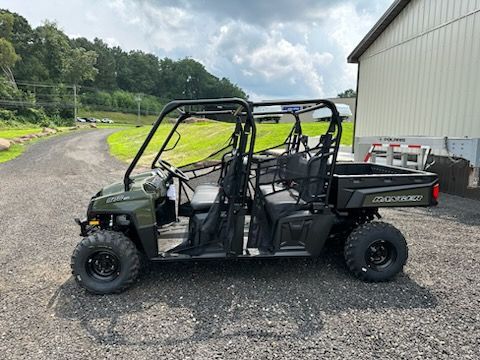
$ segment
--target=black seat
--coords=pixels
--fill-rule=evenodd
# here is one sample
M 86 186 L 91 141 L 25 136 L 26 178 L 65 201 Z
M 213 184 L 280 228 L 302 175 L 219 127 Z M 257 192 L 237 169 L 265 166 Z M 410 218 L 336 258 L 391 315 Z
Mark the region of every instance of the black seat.
M 220 186 L 213 184 L 202 184 L 197 186 L 195 190 L 192 198 L 190 204 L 193 210 L 197 212 L 208 211 L 215 201 L 217 197 L 220 190 Z
M 265 208 L 271 220 L 274 222 L 294 211 L 306 203 L 303 199 L 299 198 L 299 194 L 298 191 L 292 188 L 282 188 L 276 185 L 275 192 L 271 185 L 263 185 L 259 187 L 265 203 Z

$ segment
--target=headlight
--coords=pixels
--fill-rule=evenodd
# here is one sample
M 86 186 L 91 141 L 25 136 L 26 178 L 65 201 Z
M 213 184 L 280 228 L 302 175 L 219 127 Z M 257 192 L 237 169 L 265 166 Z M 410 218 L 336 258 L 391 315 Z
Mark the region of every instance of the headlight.
M 148 193 L 154 193 L 156 192 L 156 188 L 154 184 L 147 182 L 143 185 L 144 190 Z

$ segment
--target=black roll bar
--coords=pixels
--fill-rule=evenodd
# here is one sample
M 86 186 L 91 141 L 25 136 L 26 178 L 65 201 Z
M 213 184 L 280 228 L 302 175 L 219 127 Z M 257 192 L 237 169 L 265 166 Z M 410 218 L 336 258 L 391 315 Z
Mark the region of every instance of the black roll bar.
M 180 123 L 187 118 L 195 114 L 195 111 L 187 112 L 178 109 L 182 106 L 197 105 L 233 104 L 237 104 L 239 106 L 237 111 L 243 108 L 246 115 L 245 125 L 251 130 L 252 137 L 248 154 L 247 167 L 247 171 L 249 171 L 251 163 L 251 157 L 253 150 L 256 132 L 255 123 L 253 119 L 251 104 L 241 98 L 220 98 L 216 99 L 179 100 L 171 101 L 165 105 L 137 153 L 127 169 L 124 176 L 124 185 L 125 191 L 129 191 L 131 182 L 130 176 L 147 147 L 148 146 L 163 120 L 168 114 L 176 110 L 179 110 L 180 114 L 172 130 L 155 158 L 157 161 L 179 124 Z M 219 110 L 219 113 L 223 113 L 226 110 Z M 154 161 L 152 168 L 154 167 Z
M 311 100 L 271 100 L 252 103 L 252 108 L 259 106 L 286 105 L 311 105 L 307 107 L 293 112 L 298 115 L 326 107 L 330 109 L 332 113 L 328 130 L 328 133 L 332 133 L 336 130 L 335 144 L 333 150 L 333 156 L 329 174 L 328 175 L 328 185 L 326 191 L 326 203 L 328 204 L 329 197 L 338 154 L 342 135 L 342 121 L 335 105 L 331 100 L 317 99 Z

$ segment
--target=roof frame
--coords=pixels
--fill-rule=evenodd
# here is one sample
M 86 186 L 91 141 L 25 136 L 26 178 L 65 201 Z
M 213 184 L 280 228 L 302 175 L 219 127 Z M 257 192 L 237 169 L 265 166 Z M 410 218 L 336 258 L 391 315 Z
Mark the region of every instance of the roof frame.
M 394 2 L 387 10 L 378 21 L 360 42 L 352 52 L 347 58 L 348 63 L 359 63 L 359 59 L 361 56 L 373 43 L 393 21 L 400 13 L 410 2 L 412 0 L 395 0 Z

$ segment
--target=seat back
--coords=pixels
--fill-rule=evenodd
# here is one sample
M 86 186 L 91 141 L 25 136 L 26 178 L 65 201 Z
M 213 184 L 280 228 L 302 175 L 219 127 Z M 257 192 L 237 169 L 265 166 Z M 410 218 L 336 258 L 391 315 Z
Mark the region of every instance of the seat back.
M 333 142 L 331 133 L 327 133 L 320 138 L 320 145 L 317 152 L 308 160 L 306 176 L 299 189 L 301 198 L 307 202 L 312 202 L 325 201 L 327 189 L 328 189 L 329 182 L 334 153 L 331 148 Z

